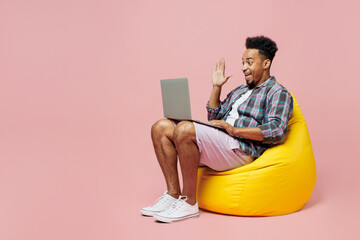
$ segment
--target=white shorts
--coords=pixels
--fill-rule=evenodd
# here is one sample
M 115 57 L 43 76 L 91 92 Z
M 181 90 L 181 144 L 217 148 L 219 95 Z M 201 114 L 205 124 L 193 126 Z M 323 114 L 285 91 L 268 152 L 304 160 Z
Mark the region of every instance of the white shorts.
M 252 162 L 254 158 L 239 148 L 239 143 L 237 139 L 222 131 L 212 127 L 197 123 L 193 122 L 195 127 L 197 143 L 200 153 L 200 166 L 207 166 L 212 169 L 216 171 L 224 171 L 236 168 L 247 164 Z

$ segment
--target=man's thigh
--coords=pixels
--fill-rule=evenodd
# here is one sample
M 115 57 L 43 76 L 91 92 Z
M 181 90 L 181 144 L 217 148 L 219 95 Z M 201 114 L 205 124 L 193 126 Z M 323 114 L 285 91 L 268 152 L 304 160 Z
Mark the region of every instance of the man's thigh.
M 245 165 L 253 161 L 253 157 L 250 156 L 239 148 L 239 143 L 237 139 L 220 130 L 201 124 L 195 123 L 194 121 L 194 125 L 196 134 L 196 139 L 200 154 L 200 165 L 205 165 L 217 171 L 223 171 L 228 170 Z M 175 125 L 179 122 L 173 121 Z

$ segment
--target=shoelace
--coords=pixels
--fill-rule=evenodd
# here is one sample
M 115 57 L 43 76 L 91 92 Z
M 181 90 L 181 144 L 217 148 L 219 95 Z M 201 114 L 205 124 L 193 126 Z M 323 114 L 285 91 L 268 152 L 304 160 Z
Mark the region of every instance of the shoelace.
M 182 196 L 180 195 L 178 199 L 174 201 L 174 202 L 171 206 L 171 207 L 164 211 L 168 214 L 170 214 L 174 212 L 183 206 L 185 201 L 187 200 L 187 197 L 186 196 Z
M 155 201 L 155 205 L 157 203 L 166 196 L 167 192 L 167 191 Z M 164 199 L 167 201 L 168 201 L 168 199 Z

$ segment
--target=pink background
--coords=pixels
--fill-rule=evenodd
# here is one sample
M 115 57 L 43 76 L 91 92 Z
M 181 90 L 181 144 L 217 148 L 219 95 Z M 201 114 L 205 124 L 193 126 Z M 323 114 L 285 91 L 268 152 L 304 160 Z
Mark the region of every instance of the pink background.
M 358 142 L 359 134 L 359 79 L 360 34 L 358 29 L 360 1 L 255 1 L 202 1 L 136 0 L 132 1 L 98 0 L 32 0 L 0 0 L 0 240 L 127 239 L 276 239 L 359 239 L 358 224 L 360 206 Z M 193 116 L 202 120 L 206 119 L 205 104 L 210 94 L 212 70 L 215 63 L 220 57 L 225 57 L 227 74 L 235 75 L 224 88 L 223 95 L 245 81 L 241 72 L 241 61 L 246 36 L 267 35 L 277 42 L 279 49 L 272 67 L 272 74 L 296 95 L 308 123 L 317 165 L 318 179 L 312 198 L 302 211 L 284 216 L 260 218 L 226 216 L 202 211 L 199 219 L 172 224 L 160 224 L 140 215 L 139 209 L 152 203 L 166 189 L 153 152 L 150 137 L 150 127 L 162 114 L 159 78 L 189 77 Z

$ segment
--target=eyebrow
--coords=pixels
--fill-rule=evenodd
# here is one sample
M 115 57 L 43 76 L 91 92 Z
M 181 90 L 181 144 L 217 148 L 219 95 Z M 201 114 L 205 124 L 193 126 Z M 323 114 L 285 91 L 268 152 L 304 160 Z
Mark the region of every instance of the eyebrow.
M 249 58 L 246 58 L 246 60 L 253 59 L 251 60 L 255 60 L 251 57 L 247 57 Z

